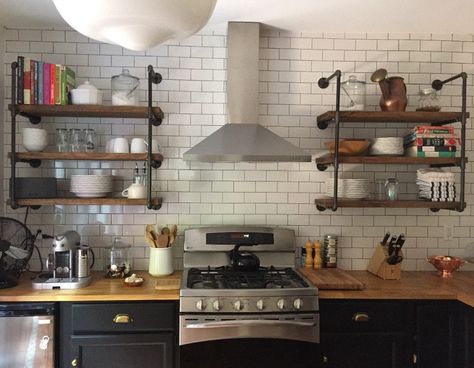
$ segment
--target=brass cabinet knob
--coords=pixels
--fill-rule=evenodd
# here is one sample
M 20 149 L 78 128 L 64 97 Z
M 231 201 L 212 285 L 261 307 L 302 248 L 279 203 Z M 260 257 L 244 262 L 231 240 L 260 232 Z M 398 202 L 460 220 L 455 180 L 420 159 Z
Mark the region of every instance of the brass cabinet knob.
M 125 313 L 120 313 L 114 316 L 116 317 L 113 318 L 113 322 L 118 324 L 119 323 L 129 323 L 133 322 L 133 320 L 130 315 L 129 315 Z
M 370 318 L 368 314 L 369 313 L 363 312 L 357 312 L 353 314 L 352 320 L 355 322 L 367 322 L 371 319 Z
M 72 368 L 73 367 L 77 367 L 78 365 L 78 361 L 77 359 L 73 359 L 71 363 Z

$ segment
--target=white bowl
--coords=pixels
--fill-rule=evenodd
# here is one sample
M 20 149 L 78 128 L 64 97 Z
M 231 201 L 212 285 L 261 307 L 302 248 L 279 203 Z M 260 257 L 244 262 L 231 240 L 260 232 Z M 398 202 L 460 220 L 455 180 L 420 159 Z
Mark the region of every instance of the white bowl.
M 72 104 L 95 104 L 99 105 L 102 104 L 102 91 L 89 89 L 75 89 L 70 92 L 72 93 L 71 94 Z
M 44 142 L 23 142 L 23 145 L 26 150 L 30 152 L 39 152 L 43 151 L 46 147 L 47 146 L 47 142 L 46 141 Z

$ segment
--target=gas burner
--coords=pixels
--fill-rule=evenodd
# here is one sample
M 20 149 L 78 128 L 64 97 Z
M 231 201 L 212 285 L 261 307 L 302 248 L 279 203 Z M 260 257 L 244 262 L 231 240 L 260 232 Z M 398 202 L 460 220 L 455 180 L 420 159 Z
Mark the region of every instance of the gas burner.
M 189 269 L 187 281 L 187 287 L 193 289 L 269 289 L 278 288 L 282 289 L 297 288 L 304 288 L 308 287 L 307 283 L 291 268 L 260 267 L 259 269 L 251 271 L 237 271 L 228 266 L 214 267 L 210 267 L 200 269 L 196 268 Z

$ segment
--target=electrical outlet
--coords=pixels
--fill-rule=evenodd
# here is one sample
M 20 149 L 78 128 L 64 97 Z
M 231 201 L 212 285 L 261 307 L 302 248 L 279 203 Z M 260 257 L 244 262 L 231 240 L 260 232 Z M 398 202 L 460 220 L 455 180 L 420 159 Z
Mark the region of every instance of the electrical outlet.
M 444 235 L 443 239 L 446 240 L 453 240 L 454 234 L 454 230 L 452 225 L 444 225 Z

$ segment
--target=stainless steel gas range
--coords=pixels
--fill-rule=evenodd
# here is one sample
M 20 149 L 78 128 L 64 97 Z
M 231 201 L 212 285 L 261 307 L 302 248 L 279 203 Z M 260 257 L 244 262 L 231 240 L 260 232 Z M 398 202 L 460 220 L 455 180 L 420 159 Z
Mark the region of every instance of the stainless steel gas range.
M 179 344 L 184 345 L 200 342 L 243 338 L 256 339 L 280 339 L 309 342 L 319 342 L 319 322 L 318 289 L 295 270 L 295 235 L 293 230 L 282 228 L 252 227 L 246 226 L 227 226 L 189 229 L 185 231 L 184 254 L 184 274 L 180 293 Z

